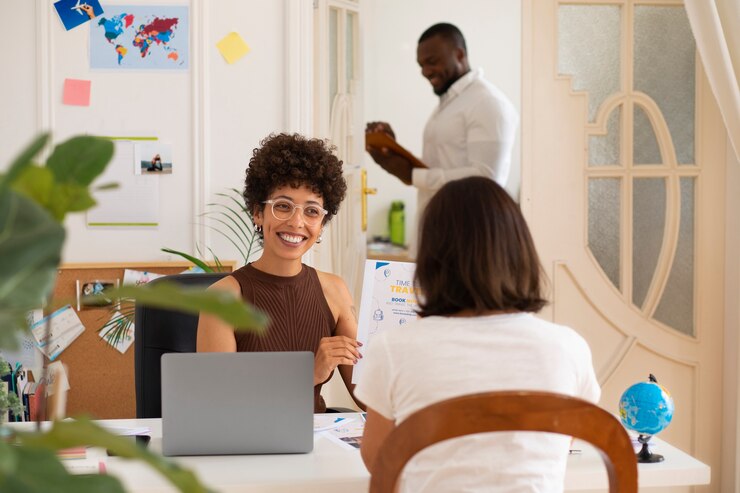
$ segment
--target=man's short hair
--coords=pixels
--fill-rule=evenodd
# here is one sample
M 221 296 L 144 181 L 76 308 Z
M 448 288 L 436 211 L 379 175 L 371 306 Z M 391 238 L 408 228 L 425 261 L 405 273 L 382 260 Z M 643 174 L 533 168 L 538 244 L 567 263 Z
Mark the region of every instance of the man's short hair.
M 440 36 L 454 46 L 462 49 L 465 54 L 467 54 L 466 42 L 462 33 L 455 25 L 448 23 L 437 23 L 423 32 L 418 41 L 419 43 L 435 36 Z

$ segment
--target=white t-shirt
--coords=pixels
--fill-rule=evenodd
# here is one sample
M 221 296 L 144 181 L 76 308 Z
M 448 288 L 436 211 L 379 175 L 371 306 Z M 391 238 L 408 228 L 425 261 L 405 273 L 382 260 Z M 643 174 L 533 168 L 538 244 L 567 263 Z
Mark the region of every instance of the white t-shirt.
M 482 69 L 472 70 L 456 81 L 440 99 L 439 104 L 430 117 L 424 131 L 422 160 L 429 169 L 415 168 L 412 173 L 412 183 L 418 190 L 418 203 L 417 210 L 421 212 L 436 191 L 449 181 L 477 175 L 489 177 L 502 186 L 506 186 L 511 166 L 511 160 L 519 118 L 515 108 L 502 91 L 484 79 Z
M 593 369 L 590 350 L 585 340 L 572 329 L 545 321 L 527 312 L 471 318 L 429 317 L 380 333 L 374 337 L 364 355 L 364 369 L 354 394 L 369 407 L 398 424 L 416 411 L 445 399 L 481 392 L 503 390 L 529 390 L 554 392 L 578 397 L 596 403 L 601 393 Z M 435 444 L 417 454 L 407 465 L 402 475 L 401 492 L 562 492 L 570 438 L 562 435 L 528 432 L 501 432 L 469 436 Z

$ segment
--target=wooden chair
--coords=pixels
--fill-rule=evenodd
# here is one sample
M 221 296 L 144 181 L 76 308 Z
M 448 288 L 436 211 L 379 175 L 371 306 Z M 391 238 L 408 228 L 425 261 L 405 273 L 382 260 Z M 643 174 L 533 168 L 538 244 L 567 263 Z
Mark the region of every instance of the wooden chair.
M 471 434 L 500 431 L 533 431 L 550 432 L 567 435 L 590 442 L 598 449 L 604 461 L 608 475 L 610 492 L 637 493 L 637 465 L 635 453 L 629 437 L 619 421 L 608 412 L 582 399 L 546 392 L 510 391 L 475 394 L 446 400 L 417 411 L 395 428 L 383 443 L 371 472 L 370 493 L 385 493 L 394 491 L 398 479 L 407 462 L 421 450 L 440 441 Z

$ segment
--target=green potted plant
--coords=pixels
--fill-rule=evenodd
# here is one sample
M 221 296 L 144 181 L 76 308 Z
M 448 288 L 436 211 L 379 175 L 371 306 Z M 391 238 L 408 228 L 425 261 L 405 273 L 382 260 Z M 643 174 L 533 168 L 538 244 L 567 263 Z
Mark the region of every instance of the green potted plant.
M 0 177 L 0 347 L 13 348 L 16 344 L 18 331 L 27 331 L 26 313 L 39 306 L 48 299 L 53 287 L 65 236 L 63 221 L 66 214 L 86 210 L 96 204 L 90 193 L 91 184 L 103 171 L 112 156 L 113 146 L 109 140 L 92 137 L 75 137 L 56 146 L 43 166 L 33 162 L 49 141 L 49 135 L 40 135 L 20 154 Z M 122 437 L 114 436 L 87 419 L 80 418 L 74 421 L 55 422 L 48 431 L 20 432 L 12 433 L 7 428 L 1 429 L 3 438 L 0 442 L 0 491 L 37 492 L 123 492 L 123 487 L 116 477 L 104 475 L 70 475 L 54 453 L 60 449 L 82 446 L 97 446 L 106 448 L 121 457 L 144 460 L 168 479 L 183 492 L 202 492 L 207 490 L 192 473 Z M 207 311 L 223 318 L 233 325 L 257 330 L 265 326 L 266 318 L 235 298 L 222 293 L 194 292 L 173 285 L 162 284 L 158 286 L 122 287 L 116 296 L 134 298 L 152 305 L 195 312 Z

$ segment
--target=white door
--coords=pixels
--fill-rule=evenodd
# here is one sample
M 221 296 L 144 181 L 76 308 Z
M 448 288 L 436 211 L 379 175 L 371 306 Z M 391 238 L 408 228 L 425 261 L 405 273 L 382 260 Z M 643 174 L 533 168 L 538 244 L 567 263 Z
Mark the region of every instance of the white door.
M 326 241 L 317 248 L 318 257 L 325 262 L 319 266 L 341 276 L 349 286 L 358 307 L 362 280 L 362 268 L 366 252 L 366 226 L 365 221 L 367 188 L 363 181 L 364 170 L 360 165 L 364 150 L 364 127 L 362 115 L 362 104 L 360 28 L 360 2 L 348 0 L 319 0 L 315 5 L 315 53 L 316 57 L 314 126 L 319 137 L 329 138 L 337 148 L 339 158 L 343 161 L 344 173 L 348 185 L 347 196 L 337 216 L 333 219 L 325 237 Z
M 724 129 L 698 58 L 686 15 L 680 1 L 594 0 L 529 0 L 523 8 L 523 174 L 522 203 L 549 278 L 552 304 L 543 315 L 577 330 L 589 341 L 603 392 L 601 406 L 616 414 L 621 393 L 630 385 L 653 374 L 673 395 L 676 409 L 672 424 L 659 436 L 711 465 L 714 482 L 709 491 L 719 491 L 724 248 Z
M 355 306 L 359 306 L 366 248 L 366 195 L 368 191 L 364 180 L 365 172 L 360 163 L 364 150 L 364 127 L 362 113 L 360 22 L 359 2 L 350 0 L 317 0 L 314 4 L 314 127 L 318 137 L 330 139 L 337 148 L 338 157 L 343 161 L 344 176 L 348 186 L 347 195 L 336 217 L 332 219 L 321 244 L 314 247 L 315 261 L 318 268 L 338 275 L 344 279 L 355 301 Z M 337 371 L 332 378 L 324 387 L 322 393 L 329 406 L 355 407 Z

